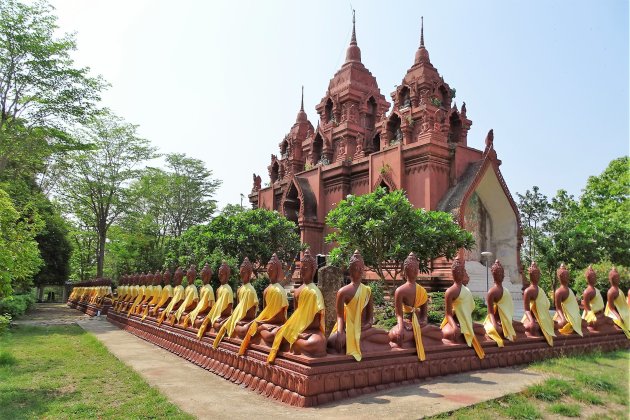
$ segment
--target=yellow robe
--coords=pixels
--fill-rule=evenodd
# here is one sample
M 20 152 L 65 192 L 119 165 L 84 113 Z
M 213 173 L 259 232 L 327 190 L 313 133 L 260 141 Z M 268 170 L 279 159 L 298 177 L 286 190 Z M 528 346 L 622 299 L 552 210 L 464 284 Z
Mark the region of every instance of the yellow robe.
M 461 287 L 459 296 L 452 302 L 454 312 L 459 324 L 460 330 L 464 336 L 466 342 L 469 347 L 473 347 L 478 357 L 482 360 L 485 356 L 485 353 L 474 333 L 472 314 L 474 307 L 474 300 L 471 292 L 466 286 L 462 285 Z M 447 319 L 445 317 L 440 327 L 443 329 L 448 323 Z
M 117 296 L 115 302 L 113 306 L 114 311 L 118 312 L 118 307 L 119 305 L 127 295 L 128 291 L 128 286 L 124 285 L 122 285 L 118 287 L 117 292 Z
M 367 306 L 371 297 L 371 289 L 367 286 L 360 284 L 352 299 L 346 304 L 344 304 L 344 314 L 346 338 L 346 354 L 354 357 L 356 361 L 361 361 L 362 357 L 360 346 L 361 326 L 361 317 L 363 309 Z M 338 328 L 337 322 L 330 333 L 335 333 Z
M 550 302 L 545 293 L 544 290 L 539 287 L 537 296 L 535 300 L 530 300 L 530 310 L 534 316 L 540 327 L 546 340 L 550 346 L 553 346 L 553 337 L 555 337 L 554 324 L 549 313 Z M 525 322 L 527 319 L 526 314 L 524 314 L 521 322 Z
M 584 309 L 582 315 L 582 319 L 586 320 L 590 324 L 591 324 L 597 321 L 597 313 L 604 310 L 604 302 L 600 292 L 597 288 L 594 288 L 595 292 L 595 296 L 593 297 L 589 303 L 591 309 L 589 310 Z
M 281 311 L 284 311 L 285 317 L 286 317 L 288 306 L 288 302 L 286 290 L 279 283 L 275 283 L 269 286 L 265 294 L 265 307 L 251 324 L 249 329 L 244 338 L 239 350 L 239 355 L 243 355 L 247 348 L 252 337 L 257 333 L 259 324 L 267 322 L 274 317 Z
M 173 325 L 175 321 L 179 323 L 181 316 L 188 306 L 193 304 L 199 300 L 199 295 L 197 289 L 197 287 L 193 283 L 185 288 L 185 295 L 183 303 L 179 307 L 175 314 L 171 315 L 171 325 Z
M 142 285 L 139 289 L 138 294 L 132 304 L 128 311 L 127 316 L 130 317 L 131 313 L 135 312 L 136 307 L 137 307 L 144 298 L 147 288 L 146 286 Z
M 150 304 L 155 306 L 160 300 L 162 293 L 162 286 L 160 285 L 156 285 L 154 286 L 153 287 L 151 297 L 147 301 L 144 311 L 143 311 L 141 320 L 143 320 L 148 316 Z
M 154 296 L 153 292 L 154 286 L 152 285 L 147 285 L 149 286 L 145 286 L 145 292 L 143 297 L 139 304 L 136 307 L 134 313 L 138 315 L 142 306 L 142 305 L 147 304 Z
M 513 327 L 512 320 L 514 313 L 514 304 L 510 292 L 504 288 L 502 296 L 500 300 L 494 304 L 493 310 L 494 314 L 498 313 L 504 336 L 510 341 L 514 341 L 516 334 Z M 504 347 L 503 339 L 490 320 L 489 316 L 486 316 L 483 324 L 487 334 L 497 343 L 499 347 Z
M 620 290 L 617 297 L 612 303 L 617 311 L 621 318 L 618 318 L 609 308 L 612 302 L 608 302 L 605 309 L 605 315 L 611 318 L 615 324 L 621 328 L 629 340 L 630 338 L 630 333 L 629 329 L 630 325 L 630 312 L 627 301 Z
M 257 311 L 258 300 L 256 291 L 250 282 L 241 286 L 237 291 L 238 299 L 238 304 L 228 319 L 222 325 L 213 343 L 213 347 L 216 349 L 224 336 L 227 332 L 228 337 L 232 336 L 238 322 L 244 318 L 249 310 L 255 306 Z
M 429 299 L 426 291 L 420 284 L 416 284 L 416 290 L 415 299 L 413 307 L 410 307 L 404 304 L 402 309 L 404 314 L 412 313 L 411 317 L 414 336 L 418 357 L 420 361 L 426 360 L 426 358 L 421 336 L 421 329 L 416 311 Z
M 213 306 L 215 301 L 214 292 L 210 284 L 207 284 L 201 287 L 199 301 L 196 307 L 188 314 L 187 314 L 182 323 L 182 325 L 185 329 L 189 325 L 193 325 L 199 313 Z
M 158 319 L 157 322 L 158 325 L 161 325 L 165 318 L 170 315 L 173 310 L 174 306 L 178 303 L 183 300 L 185 291 L 184 287 L 178 284 L 173 290 L 173 296 L 168 306 L 162 313 Z
M 268 358 L 268 363 L 273 363 L 275 359 L 283 339 L 287 341 L 292 346 L 302 332 L 312 323 L 315 316 L 320 313 L 320 330 L 322 334 L 324 333 L 325 311 L 325 306 L 323 296 L 319 288 L 315 285 L 311 283 L 304 286 L 299 295 L 298 306 L 291 316 L 277 332 Z
M 174 295 L 174 291 L 171 285 L 167 285 L 162 288 L 162 289 L 159 301 L 158 302 L 154 307 L 153 310 L 156 315 L 157 315 L 158 309 L 162 308 L 165 305 L 169 298 L 172 298 Z M 146 315 L 142 318 L 143 320 L 146 316 Z
M 576 298 L 572 290 L 569 288 L 569 295 L 561 304 L 563 313 L 567 322 L 559 331 L 562 335 L 569 335 L 575 331 L 578 335 L 583 336 L 581 322 L 582 320 L 580 316 L 579 309 Z M 560 315 L 556 312 L 553 319 L 557 322 L 560 318 Z
M 204 319 L 197 333 L 198 338 L 201 339 L 209 325 L 212 326 L 220 318 L 221 314 L 225 311 L 229 304 L 233 304 L 233 293 L 229 284 L 224 284 L 219 287 L 216 292 L 217 294 L 216 302 Z

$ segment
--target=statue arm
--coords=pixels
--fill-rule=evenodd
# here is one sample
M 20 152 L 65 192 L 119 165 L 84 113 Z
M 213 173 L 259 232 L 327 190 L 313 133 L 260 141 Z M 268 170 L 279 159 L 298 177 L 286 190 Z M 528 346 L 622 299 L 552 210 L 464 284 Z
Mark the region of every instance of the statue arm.
M 418 320 L 420 324 L 422 327 L 428 324 L 428 303 L 426 302 L 420 306 L 420 313 L 418 317 L 419 318 Z
M 621 319 L 621 317 L 616 308 L 614 304 L 614 301 L 617 297 L 620 291 L 612 289 L 612 288 L 608 290 L 607 295 L 607 301 L 606 305 L 608 305 L 609 310 L 618 318 L 616 319 Z
M 448 289 L 445 295 L 445 317 L 448 323 L 454 331 L 457 329 L 457 325 L 453 317 L 453 304 L 452 289 Z
M 567 323 L 567 321 L 562 309 L 562 304 L 560 303 L 564 300 L 562 295 L 563 295 L 562 291 L 557 290 L 554 294 L 554 303 L 556 311 L 556 312 L 560 318 L 559 322 L 563 324 Z
M 495 312 L 494 311 L 494 305 L 495 301 L 494 294 L 489 292 L 488 294 L 487 292 L 487 311 L 488 317 L 491 323 L 496 330 L 498 330 L 498 325 Z
M 586 289 L 583 294 L 582 304 L 585 310 L 590 311 L 591 309 L 590 302 L 592 299 L 596 291 L 592 290 Z
M 403 307 L 402 297 L 397 288 L 394 295 L 395 307 L 395 315 L 397 320 L 397 324 L 398 328 L 396 334 L 397 345 L 402 345 L 403 330 L 404 326 L 402 305 Z
M 369 328 L 373 325 L 374 321 L 373 314 L 374 316 L 374 309 L 372 296 L 370 295 L 368 302 L 366 306 L 366 317 L 365 317 L 367 321 L 363 328 Z

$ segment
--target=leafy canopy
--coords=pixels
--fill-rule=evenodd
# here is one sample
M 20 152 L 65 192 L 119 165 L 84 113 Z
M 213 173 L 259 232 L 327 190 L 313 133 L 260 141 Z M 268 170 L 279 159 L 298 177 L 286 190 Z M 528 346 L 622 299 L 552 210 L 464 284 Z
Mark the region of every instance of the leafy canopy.
M 430 272 L 429 264 L 431 260 L 440 257 L 453 258 L 460 248 L 470 249 L 475 244 L 472 235 L 458 226 L 449 213 L 414 208 L 401 189 L 389 193 L 383 188 L 379 187 L 375 192 L 358 196 L 350 195 L 339 203 L 327 216 L 327 224 L 336 230 L 325 238 L 329 242 L 337 242 L 330 256 L 333 263 L 338 264 L 347 260 L 356 248 L 361 252 L 366 265 L 377 273 L 381 279 L 385 279 L 385 272 L 394 279 L 402 269 L 402 263 L 410 252 L 414 252 L 419 259 L 421 272 Z

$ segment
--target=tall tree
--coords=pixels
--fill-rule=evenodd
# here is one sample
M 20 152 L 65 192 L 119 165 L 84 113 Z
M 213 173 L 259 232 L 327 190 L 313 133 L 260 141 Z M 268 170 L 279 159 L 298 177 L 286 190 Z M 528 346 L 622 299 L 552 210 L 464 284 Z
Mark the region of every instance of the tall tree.
M 540 238 L 543 233 L 542 229 L 543 223 L 547 220 L 549 212 L 549 205 L 547 197 L 539 192 L 539 186 L 533 186 L 531 191 L 527 189 L 524 195 L 517 193 L 519 200 L 518 206 L 520 215 L 524 226 L 523 230 L 523 234 L 525 241 L 525 245 L 523 248 L 523 257 L 527 260 L 528 264 L 536 259 L 536 250 L 535 246 L 537 238 Z
M 375 192 L 358 196 L 351 195 L 339 203 L 327 216 L 326 223 L 336 230 L 325 238 L 329 242 L 335 242 L 336 246 L 330 254 L 333 263 L 340 263 L 347 260 L 355 249 L 361 250 L 366 266 L 375 271 L 383 281 L 386 273 L 392 278 L 396 278 L 402 269 L 402 263 L 410 252 L 415 252 L 420 262 L 421 272 L 428 272 L 430 261 L 439 257 L 452 258 L 460 248 L 471 249 L 474 244 L 472 235 L 458 226 L 449 213 L 414 209 L 402 190 L 397 190 L 389 193 L 383 188 L 379 187 Z
M 57 19 L 52 12 L 53 8 L 42 0 L 27 4 L 12 0 L 0 0 L 0 174 L 9 169 L 15 172 L 27 172 L 31 174 L 41 172 L 49 156 L 57 151 L 75 148 L 79 145 L 67 134 L 67 127 L 83 120 L 95 112 L 100 92 L 105 85 L 101 78 L 90 77 L 88 68 L 77 68 L 69 54 L 77 47 L 72 35 L 56 37 Z
M 97 277 L 102 277 L 105 252 L 105 245 L 109 228 L 123 213 L 129 206 L 129 182 L 138 177 L 140 172 L 137 167 L 141 162 L 155 157 L 155 150 L 150 146 L 148 141 L 137 136 L 137 126 L 128 123 L 110 113 L 106 112 L 90 120 L 83 130 L 77 132 L 77 137 L 93 146 L 91 150 L 72 152 L 64 165 L 64 177 L 59 186 L 59 192 L 69 211 L 96 232 L 98 240 L 96 245 Z

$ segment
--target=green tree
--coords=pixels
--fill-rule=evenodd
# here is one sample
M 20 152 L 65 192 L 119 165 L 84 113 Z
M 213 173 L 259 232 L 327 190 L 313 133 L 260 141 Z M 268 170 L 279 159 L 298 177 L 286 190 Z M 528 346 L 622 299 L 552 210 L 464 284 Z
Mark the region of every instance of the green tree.
M 68 210 L 84 224 L 94 230 L 97 235 L 96 250 L 96 277 L 102 277 L 103 271 L 107 233 L 110 227 L 130 207 L 130 197 L 128 184 L 139 176 L 140 172 L 137 167 L 141 162 L 155 157 L 154 150 L 147 141 L 136 136 L 137 126 L 125 122 L 120 118 L 108 112 L 92 119 L 76 136 L 93 146 L 91 150 L 72 152 L 64 164 L 64 176 L 59 186 L 59 193 Z
M 386 273 L 395 279 L 402 269 L 402 263 L 411 251 L 419 257 L 421 272 L 428 272 L 430 261 L 439 257 L 453 258 L 460 248 L 471 249 L 474 244 L 472 235 L 459 227 L 448 213 L 413 208 L 402 189 L 388 193 L 384 188 L 379 188 L 374 192 L 358 196 L 350 195 L 339 203 L 328 215 L 326 221 L 335 231 L 326 237 L 327 242 L 335 242 L 336 246 L 330 256 L 333 263 L 339 264 L 347 260 L 356 248 L 362 253 L 366 266 L 375 271 L 383 281 Z
M 549 203 L 547 197 L 539 192 L 539 187 L 533 186 L 531 191 L 526 189 L 525 195 L 517 194 L 519 201 L 518 205 L 519 211 L 523 225 L 523 231 L 524 245 L 522 249 L 523 256 L 529 265 L 536 259 L 536 250 L 535 246 L 537 239 L 543 235 L 542 225 L 547 220 L 549 211 Z
M 75 148 L 79 145 L 67 133 L 68 126 L 81 121 L 96 111 L 96 105 L 100 99 L 99 93 L 105 86 L 100 78 L 89 77 L 89 68 L 76 68 L 70 54 L 77 47 L 72 35 L 56 37 L 57 19 L 52 13 L 53 7 L 42 1 L 27 4 L 12 0 L 0 0 L 0 174 L 9 169 L 15 172 L 42 173 L 48 157 L 58 151 Z
M 0 189 L 0 299 L 12 294 L 14 290 L 25 291 L 30 284 L 30 279 L 39 269 L 43 262 L 41 258 L 35 236 L 41 229 L 41 222 L 36 213 L 27 210 L 21 214 L 16 210 L 9 196 L 4 190 Z

